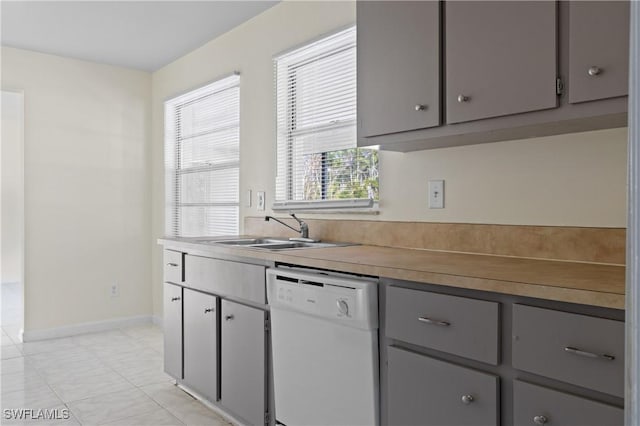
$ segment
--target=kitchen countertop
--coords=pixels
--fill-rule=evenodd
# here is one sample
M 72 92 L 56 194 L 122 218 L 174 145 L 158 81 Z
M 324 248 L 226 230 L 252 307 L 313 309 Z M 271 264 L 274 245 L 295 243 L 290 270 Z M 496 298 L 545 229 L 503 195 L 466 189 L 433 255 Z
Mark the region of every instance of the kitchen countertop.
M 601 264 L 533 259 L 476 254 L 362 245 L 322 248 L 293 249 L 273 251 L 237 246 L 225 246 L 202 243 L 199 238 L 162 238 L 159 243 L 186 251 L 193 250 L 214 255 L 231 255 L 284 263 L 419 282 L 523 296 L 618 309 L 624 309 L 625 299 L 625 267 L 621 265 Z

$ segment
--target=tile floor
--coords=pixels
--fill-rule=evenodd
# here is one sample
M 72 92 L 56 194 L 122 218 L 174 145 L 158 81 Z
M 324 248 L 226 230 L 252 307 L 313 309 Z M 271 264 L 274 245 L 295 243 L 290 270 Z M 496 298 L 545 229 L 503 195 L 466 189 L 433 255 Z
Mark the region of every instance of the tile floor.
M 9 321 L 5 324 L 3 316 L 0 370 L 1 405 L 0 424 L 75 425 L 200 425 L 229 426 L 227 421 L 173 384 L 172 379 L 163 372 L 162 359 L 163 346 L 161 329 L 155 325 L 147 324 L 103 332 L 21 344 L 17 337 L 18 328 Z M 49 421 L 45 420 L 19 421 L 5 419 L 4 410 L 12 408 L 41 409 L 69 409 L 70 417 L 65 420 Z

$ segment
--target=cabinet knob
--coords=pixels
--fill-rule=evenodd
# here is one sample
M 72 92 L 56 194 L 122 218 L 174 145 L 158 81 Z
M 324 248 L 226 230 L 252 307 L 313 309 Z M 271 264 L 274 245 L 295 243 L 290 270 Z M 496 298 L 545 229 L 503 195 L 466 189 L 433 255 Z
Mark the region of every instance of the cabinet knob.
M 423 104 L 416 104 L 414 108 L 415 108 L 415 111 L 422 111 L 427 109 L 427 106 Z
M 588 75 L 591 76 L 596 76 L 602 73 L 602 69 L 596 66 L 591 66 L 588 70 Z
M 533 421 L 535 424 L 539 425 L 543 425 L 547 423 L 548 421 L 547 417 L 546 417 L 542 415 L 537 415 L 539 416 L 534 416 Z
M 204 310 L 204 314 L 211 313 L 209 312 L 214 312 L 214 309 L 212 308 L 205 308 Z
M 182 298 L 179 297 L 173 297 L 172 299 L 171 297 L 171 302 L 178 301 Z
M 469 101 L 469 97 L 462 94 L 460 94 L 459 96 L 458 94 L 457 101 L 460 103 L 468 102 Z
M 467 405 L 473 402 L 474 401 L 474 397 L 471 395 L 463 395 L 461 398 L 462 403 L 466 405 Z
M 234 319 L 234 315 L 232 314 L 230 315 L 226 315 L 225 318 L 226 321 L 229 321 Z

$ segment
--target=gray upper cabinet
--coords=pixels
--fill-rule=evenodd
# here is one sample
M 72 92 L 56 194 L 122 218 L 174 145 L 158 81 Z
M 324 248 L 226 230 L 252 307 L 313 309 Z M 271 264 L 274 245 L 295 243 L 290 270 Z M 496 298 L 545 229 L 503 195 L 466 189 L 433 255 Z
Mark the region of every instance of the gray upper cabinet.
M 391 2 L 385 1 L 358 1 L 357 6 L 357 31 L 358 89 L 357 98 L 358 106 L 359 138 L 381 135 L 438 126 L 440 121 L 440 3 L 436 1 Z
M 265 323 L 266 315 L 264 311 L 222 299 L 221 308 L 221 403 L 232 412 L 253 425 L 261 425 L 265 423 L 266 402 L 265 363 L 266 350 L 265 341 Z
M 164 346 L 164 371 L 169 375 L 180 380 L 183 376 L 182 351 L 182 287 L 173 284 L 165 283 L 163 287 L 163 324 Z
M 215 296 L 184 288 L 184 302 L 184 332 L 184 382 L 200 394 L 211 401 L 216 401 L 218 396 L 217 387 L 217 366 L 217 310 L 216 306 L 217 300 Z
M 581 102 L 628 95 L 629 45 L 629 24 L 630 18 L 628 1 L 571 1 L 569 7 L 569 14 L 570 18 L 569 27 L 570 34 L 569 57 L 569 99 L 571 103 Z
M 446 3 L 445 17 L 446 95 L 446 123 L 457 123 L 557 107 L 556 83 L 557 73 L 557 4 L 553 1 L 522 1 L 472 2 L 452 1 Z

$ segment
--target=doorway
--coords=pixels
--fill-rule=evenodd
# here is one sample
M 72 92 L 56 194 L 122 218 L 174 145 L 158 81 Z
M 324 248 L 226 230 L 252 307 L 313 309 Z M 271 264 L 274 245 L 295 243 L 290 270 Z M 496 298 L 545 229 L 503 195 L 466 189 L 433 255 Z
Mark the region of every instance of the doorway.
M 1 199 L 0 203 L 1 235 L 0 249 L 1 257 L 0 276 L 1 280 L 0 299 L 0 325 L 2 329 L 2 337 L 3 355 L 11 351 L 11 346 L 21 342 L 24 323 L 24 93 L 17 91 L 8 91 L 2 90 L 1 107 L 2 122 L 1 133 L 0 165 Z

